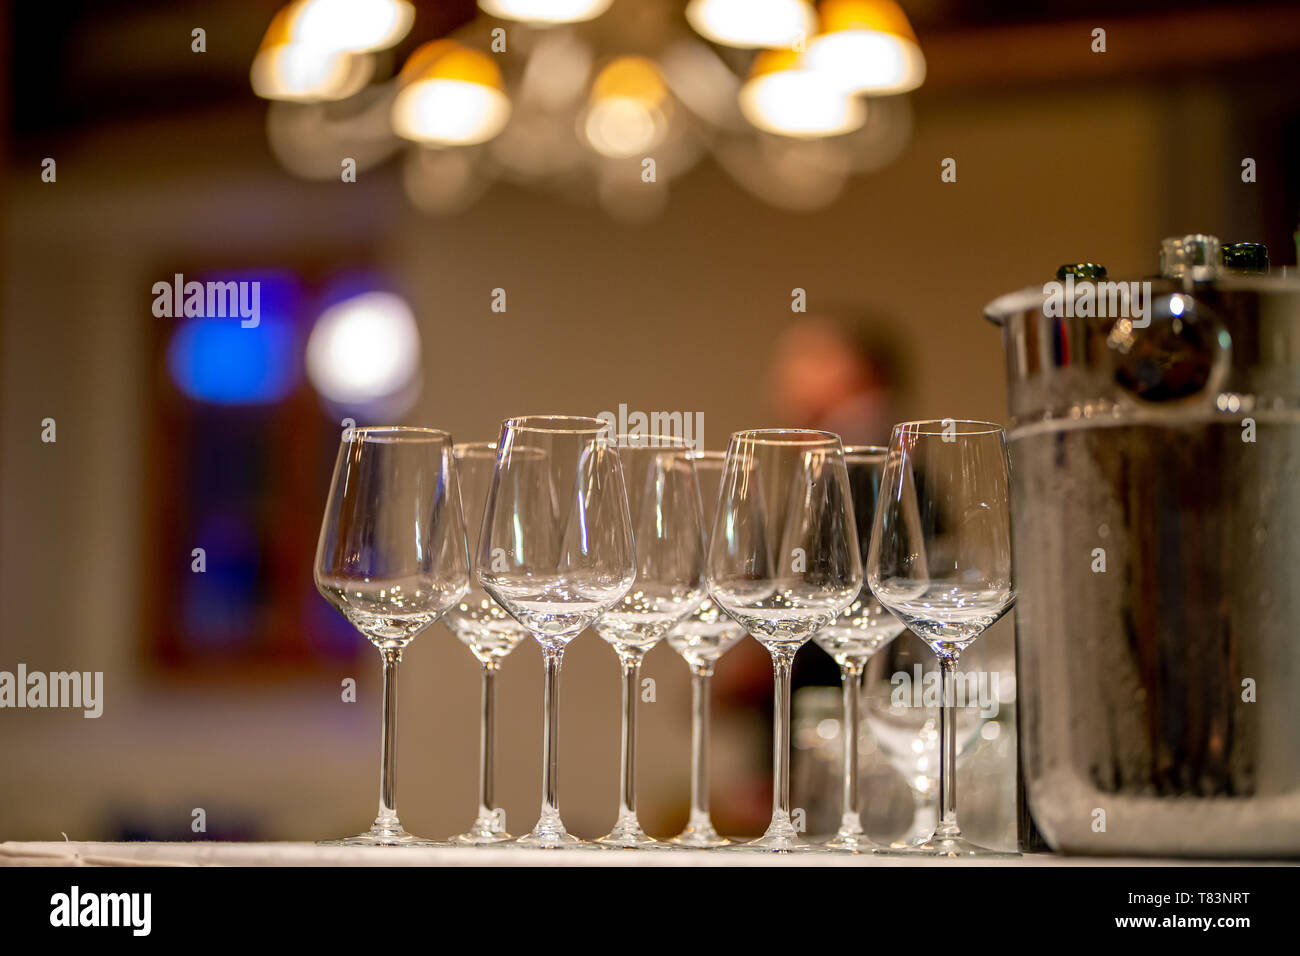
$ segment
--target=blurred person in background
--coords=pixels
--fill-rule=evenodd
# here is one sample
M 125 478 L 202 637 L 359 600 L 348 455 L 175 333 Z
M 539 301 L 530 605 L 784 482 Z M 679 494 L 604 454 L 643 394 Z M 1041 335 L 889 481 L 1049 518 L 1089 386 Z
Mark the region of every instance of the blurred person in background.
M 859 309 L 841 308 L 799 316 L 776 341 L 769 378 L 775 420 L 783 426 L 810 428 L 837 433 L 844 445 L 887 445 L 894 423 L 899 420 L 898 408 L 904 381 L 903 362 L 886 323 Z M 808 650 L 797 655 L 793 677 L 793 688 L 809 685 L 839 686 L 839 667 L 821 650 Z
M 896 404 L 903 385 L 902 363 L 884 324 L 856 311 L 844 309 L 806 315 L 789 326 L 775 344 L 770 381 L 775 417 L 783 426 L 812 428 L 838 433 L 844 444 L 886 444 L 896 417 Z

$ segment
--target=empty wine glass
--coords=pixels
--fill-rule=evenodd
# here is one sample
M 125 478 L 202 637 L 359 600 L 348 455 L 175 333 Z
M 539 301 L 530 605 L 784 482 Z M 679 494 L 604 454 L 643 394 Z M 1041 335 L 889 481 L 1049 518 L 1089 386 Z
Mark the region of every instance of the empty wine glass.
M 315 558 L 314 579 L 319 592 L 379 649 L 383 664 L 383 705 L 379 814 L 368 832 L 338 841 L 321 841 L 330 845 L 440 845 L 408 834 L 399 823 L 394 800 L 395 760 L 396 669 L 405 647 L 466 593 L 469 585 L 467 552 L 451 437 L 442 431 L 412 427 L 347 428 L 337 456 Z
M 707 597 L 695 611 L 668 633 L 666 641 L 688 663 L 692 676 L 691 798 L 690 815 L 685 829 L 667 842 L 696 849 L 729 845 L 731 841 L 718 834 L 711 820 L 709 809 L 709 754 L 710 688 L 714 667 L 719 658 L 745 635 L 745 630 Z M 723 452 L 704 451 L 692 453 L 700 489 L 705 529 L 712 528 L 726 456 Z
M 950 856 L 966 856 L 996 853 L 962 838 L 956 815 L 956 669 L 962 651 L 1010 609 L 1015 598 L 1011 570 L 1008 460 L 1003 429 L 992 423 L 948 420 L 903 423 L 894 427 L 868 553 L 867 578 L 873 594 L 936 652 L 942 673 L 940 709 L 940 819 L 932 839 L 905 852 Z
M 565 646 L 626 594 L 635 577 L 635 551 L 620 459 L 608 425 L 599 419 L 556 416 L 530 416 L 503 421 L 475 564 L 479 583 L 541 644 L 544 662 L 543 786 L 541 814 L 532 832 L 517 841 L 523 845 L 550 849 L 582 845 L 583 841 L 565 831 L 558 805 L 558 747 L 559 679 Z
M 865 669 L 870 658 L 905 630 L 905 625 L 879 603 L 864 582 L 855 600 L 838 617 L 814 634 L 814 640 L 840 667 L 843 698 L 842 714 L 843 774 L 841 821 L 837 833 L 824 845 L 830 849 L 858 852 L 871 849 L 876 845 L 863 831 L 859 810 L 858 738 L 861 715 L 860 707 Z M 847 446 L 843 451 L 852 496 L 861 556 L 865 559 L 888 449 L 875 446 Z
M 636 579 L 630 590 L 598 619 L 594 628 L 615 649 L 621 665 L 623 709 L 619 813 L 613 830 L 596 842 L 609 847 L 638 848 L 667 846 L 644 833 L 635 813 L 636 717 L 640 667 L 646 653 L 703 600 L 705 545 L 699 490 L 694 465 L 687 446 L 679 439 L 620 435 L 618 439 L 636 553 Z
M 791 820 L 789 787 L 790 729 L 790 684 L 793 659 L 798 648 L 857 599 L 862 585 L 862 571 L 851 495 L 840 439 L 832 433 L 798 429 L 768 429 L 735 433 L 731 438 L 710 546 L 706 577 L 711 597 L 771 652 L 774 668 L 774 783 L 772 820 L 764 836 L 742 847 L 783 853 L 811 848 L 798 837 Z
M 495 704 L 495 678 L 503 659 L 513 651 L 528 632 L 483 590 L 471 573 L 471 590 L 445 613 L 444 623 L 471 651 L 482 666 L 478 808 L 473 826 L 467 832 L 450 838 L 454 845 L 484 845 L 506 842 L 514 838 L 505 830 L 502 813 L 493 807 Z M 463 511 L 470 541 L 478 541 L 496 459 L 496 442 L 457 443 L 454 448 Z

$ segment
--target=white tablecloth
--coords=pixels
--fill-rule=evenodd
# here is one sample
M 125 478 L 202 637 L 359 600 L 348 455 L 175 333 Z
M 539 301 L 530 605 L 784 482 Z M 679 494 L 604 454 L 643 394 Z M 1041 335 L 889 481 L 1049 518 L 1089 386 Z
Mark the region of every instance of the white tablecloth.
M 1068 866 L 1118 866 L 1223 865 L 1232 861 L 1065 857 L 1046 854 L 984 860 L 955 860 L 828 853 L 770 854 L 721 850 L 696 851 L 686 850 L 579 850 L 547 851 L 513 848 L 385 848 L 319 847 L 308 842 L 250 843 L 196 842 L 186 843 L 36 842 L 0 842 L 0 865 L 183 866 L 209 865 L 226 866 L 395 866 L 801 866 L 964 866 L 975 865 L 1051 867 Z

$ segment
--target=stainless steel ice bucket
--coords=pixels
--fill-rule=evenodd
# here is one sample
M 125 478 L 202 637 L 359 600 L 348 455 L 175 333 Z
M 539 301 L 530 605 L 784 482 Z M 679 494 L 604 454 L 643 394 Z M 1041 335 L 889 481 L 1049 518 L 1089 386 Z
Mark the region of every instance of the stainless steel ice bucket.
M 1144 311 L 1141 284 L 1122 293 L 1085 282 L 1027 289 L 995 300 L 985 314 L 1002 328 L 1007 364 L 1017 586 L 1016 631 L 1024 782 L 1032 816 L 1053 849 L 1071 853 L 1257 857 L 1300 856 L 1300 280 L 1262 277 L 1191 279 L 1151 279 Z

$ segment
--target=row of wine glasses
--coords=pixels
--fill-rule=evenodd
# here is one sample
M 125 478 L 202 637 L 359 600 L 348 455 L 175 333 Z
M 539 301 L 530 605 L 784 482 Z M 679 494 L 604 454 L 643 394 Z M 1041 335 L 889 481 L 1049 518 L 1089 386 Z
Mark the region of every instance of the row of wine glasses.
M 707 796 L 709 683 L 715 661 L 746 632 L 768 648 L 774 664 L 773 814 L 765 835 L 740 847 L 784 853 L 808 849 L 792 824 L 789 791 L 790 679 L 795 651 L 813 638 L 841 665 L 846 726 L 856 731 L 863 668 L 871 656 L 909 626 L 936 651 L 944 674 L 941 771 L 942 815 L 933 839 L 912 851 L 955 856 L 987 852 L 964 841 L 956 824 L 952 711 L 954 672 L 961 651 L 1012 605 L 1004 434 L 996 425 L 948 420 L 896 426 L 889 448 L 843 448 L 834 434 L 801 429 L 763 429 L 733 434 L 727 453 L 694 453 L 676 439 L 615 436 L 600 419 L 534 415 L 504 422 L 497 442 L 457 445 L 442 431 L 407 428 L 348 429 L 341 445 L 316 557 L 317 587 L 382 651 L 384 671 L 380 814 L 368 832 L 340 842 L 367 845 L 437 845 L 404 832 L 392 803 L 396 666 L 410 638 L 441 616 L 483 664 L 479 807 L 474 826 L 455 843 L 498 844 L 512 840 L 492 808 L 493 678 L 503 658 L 529 633 L 540 643 L 544 659 L 543 792 L 538 824 L 514 844 L 547 848 L 592 846 L 567 832 L 560 815 L 557 784 L 559 688 L 564 649 L 591 625 L 616 650 L 623 676 L 623 718 L 619 809 L 614 828 L 595 847 L 726 847 L 710 821 Z M 647 836 L 636 816 L 635 753 L 639 668 L 645 653 L 665 637 L 687 662 L 693 675 L 691 816 L 684 832 L 666 843 Z M 857 815 L 856 744 L 845 747 L 844 813 L 831 849 L 886 852 L 866 838 Z M 463 515 L 470 516 L 474 558 L 468 557 Z M 706 535 L 705 500 L 711 505 L 711 533 Z

